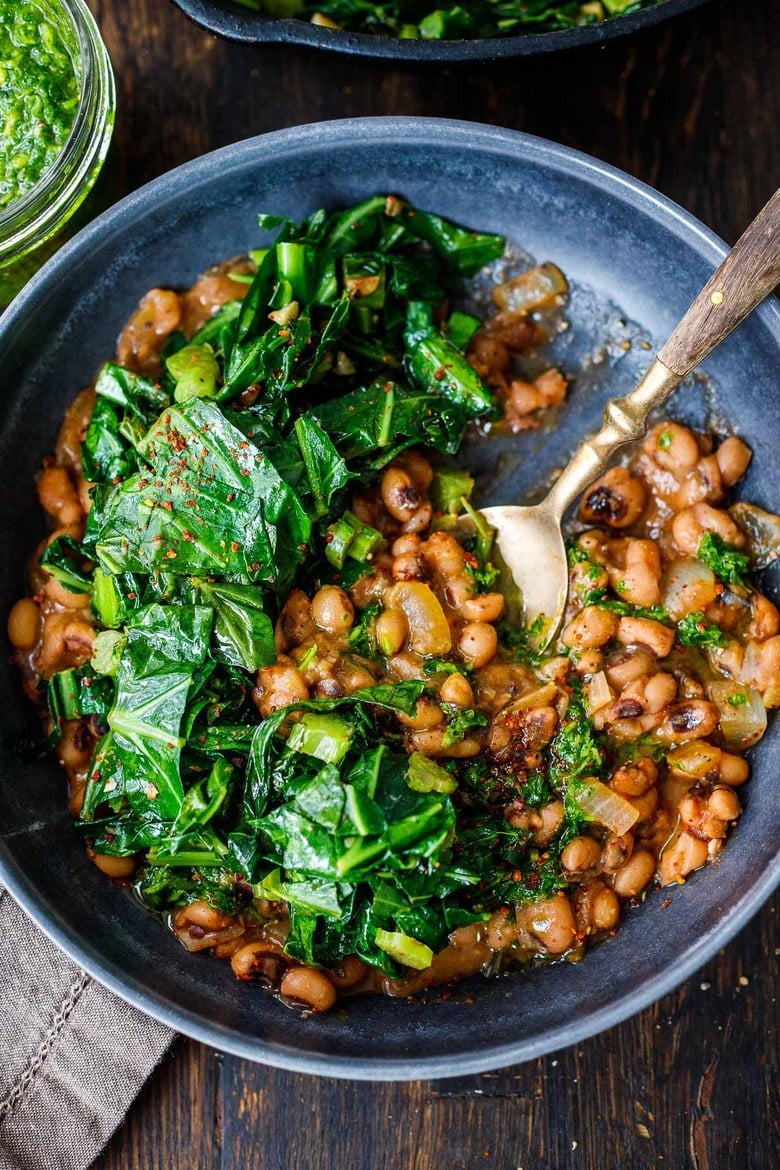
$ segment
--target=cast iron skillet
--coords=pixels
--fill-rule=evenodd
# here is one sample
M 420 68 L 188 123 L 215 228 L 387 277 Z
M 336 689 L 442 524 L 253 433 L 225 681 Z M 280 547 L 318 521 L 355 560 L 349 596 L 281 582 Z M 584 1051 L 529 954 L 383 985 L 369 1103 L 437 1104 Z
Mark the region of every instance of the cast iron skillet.
M 273 18 L 249 10 L 227 0 L 174 0 L 175 4 L 198 25 L 230 40 L 252 43 L 273 42 L 302 45 L 354 55 L 401 62 L 476 62 L 533 55 L 601 43 L 618 36 L 630 34 L 697 7 L 706 0 L 667 0 L 656 6 L 594 25 L 565 30 L 472 40 L 425 41 L 383 37 L 377 35 L 330 29 L 312 24 L 306 20 Z
M 0 319 L 0 361 L 4 390 L 0 411 L 0 535 L 0 613 L 23 591 L 23 561 L 45 530 L 32 485 L 41 457 L 51 449 L 65 408 L 113 349 L 116 333 L 141 295 L 152 285 L 186 286 L 207 264 L 258 245 L 257 211 L 279 211 L 298 217 L 318 207 L 353 203 L 381 189 L 476 227 L 503 231 L 539 258 L 556 261 L 575 283 L 560 360 L 569 371 L 586 364 L 553 435 L 532 432 L 468 453 L 480 476 L 481 503 L 525 499 L 568 455 L 585 429 L 596 425 L 606 394 L 626 391 L 649 356 L 627 319 L 635 319 L 656 343 L 664 338 L 724 255 L 724 245 L 681 209 L 624 174 L 555 144 L 492 127 L 425 119 L 366 119 L 304 126 L 245 141 L 185 165 L 136 192 L 96 220 L 49 262 Z M 37 726 L 5 655 L 0 671 L 0 879 L 45 931 L 89 972 L 135 1006 L 211 1046 L 284 1068 L 361 1079 L 417 1079 L 490 1069 L 549 1052 L 616 1024 L 677 985 L 734 936 L 780 881 L 780 810 L 775 783 L 780 721 L 775 721 L 752 756 L 754 775 L 743 791 L 747 806 L 720 861 L 672 892 L 655 893 L 628 915 L 620 931 L 579 964 L 564 963 L 499 980 L 471 979 L 448 1000 L 418 1004 L 366 996 L 323 1018 L 303 1019 L 259 988 L 235 981 L 227 964 L 192 954 L 90 864 L 69 824 L 61 772 L 51 761 L 19 758 L 13 744 Z M 778 407 L 772 394 L 780 352 L 780 311 L 768 302 L 706 364 L 711 378 L 677 394 L 670 409 L 688 421 L 734 426 L 755 451 L 743 495 L 768 508 L 780 504 L 776 478 Z M 636 338 L 628 352 L 618 342 L 628 334 Z

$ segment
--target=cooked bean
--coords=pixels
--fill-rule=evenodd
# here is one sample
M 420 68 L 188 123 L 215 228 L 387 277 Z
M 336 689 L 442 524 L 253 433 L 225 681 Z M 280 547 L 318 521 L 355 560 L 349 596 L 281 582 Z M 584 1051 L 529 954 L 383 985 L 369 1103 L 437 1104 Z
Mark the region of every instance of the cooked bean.
M 644 449 L 659 466 L 675 474 L 687 472 L 695 466 L 700 456 L 699 446 L 694 436 L 689 429 L 674 422 L 662 422 L 653 427 L 643 444 Z
M 561 863 L 566 870 L 572 873 L 580 872 L 595 867 L 599 860 L 601 853 L 601 844 L 593 838 L 585 836 L 576 836 L 568 843 L 561 854 Z
M 467 622 L 484 622 L 493 623 L 499 620 L 504 611 L 504 598 L 502 594 L 494 592 L 482 594 L 463 602 L 460 607 L 460 612 Z
M 73 610 L 88 609 L 90 604 L 90 592 L 74 592 L 68 589 L 54 577 L 47 575 L 44 587 L 44 592 L 48 600 L 52 601 L 64 608 Z
M 89 852 L 90 858 L 99 870 L 108 877 L 114 879 L 127 879 L 134 873 L 136 865 L 135 858 Z
M 253 699 L 261 714 L 265 717 L 285 706 L 309 698 L 309 689 L 300 671 L 292 665 L 278 664 L 274 666 L 261 668 L 258 672 L 257 683 L 252 695 Z
M 555 800 L 537 809 L 537 815 L 540 823 L 533 829 L 532 838 L 535 844 L 541 846 L 547 845 L 553 839 L 560 829 L 563 823 L 565 812 L 563 802 L 559 800 Z
M 61 721 L 61 737 L 57 747 L 57 754 L 62 763 L 68 771 L 82 771 L 87 768 L 90 762 L 95 742 L 86 719 L 71 719 Z
M 539 393 L 544 406 L 556 405 L 564 400 L 568 387 L 566 380 L 558 369 L 550 368 L 535 378 L 533 384 Z
M 333 585 L 326 585 L 317 592 L 311 602 L 311 616 L 318 627 L 333 635 L 347 635 L 352 627 L 354 619 L 354 605 L 343 589 Z
M 44 469 L 40 474 L 37 481 L 38 495 L 41 504 L 48 514 L 55 518 L 60 525 L 67 526 L 76 524 L 82 519 L 83 515 L 77 492 L 66 469 L 55 465 Z
M 724 440 L 718 449 L 715 455 L 724 484 L 730 486 L 736 483 L 745 473 L 752 457 L 752 453 L 750 449 L 742 440 L 735 436 L 731 436 Z
M 741 805 L 738 797 L 731 788 L 716 787 L 712 791 L 708 799 L 707 805 L 709 813 L 722 821 L 730 822 L 738 818 L 741 812 Z
M 178 295 L 171 290 L 156 288 L 149 291 L 142 299 L 137 309 L 126 325 L 120 337 L 117 350 L 119 363 L 143 374 L 155 374 L 159 369 L 159 354 L 167 338 L 178 328 L 181 321 L 181 306 Z
M 714 533 L 727 542 L 739 548 L 744 547 L 746 538 L 727 512 L 717 509 L 702 501 L 677 513 L 672 522 L 672 535 L 677 546 L 682 553 L 692 556 L 696 555 L 704 535 L 708 532 Z
M 610 834 L 606 839 L 602 848 L 601 865 L 606 872 L 614 872 L 623 866 L 631 856 L 634 848 L 634 839 L 632 833 L 628 832 L 622 835 Z
M 630 682 L 654 672 L 656 667 L 656 656 L 646 647 L 639 645 L 627 650 L 622 650 L 610 655 L 604 663 L 604 668 L 609 684 L 614 688 L 620 690 Z
M 418 580 L 423 577 L 423 568 L 421 556 L 416 552 L 408 552 L 395 557 L 392 564 L 391 571 L 394 581 Z
M 583 649 L 602 646 L 614 639 L 618 632 L 619 625 L 617 616 L 610 611 L 597 606 L 587 606 L 571 620 L 563 631 L 562 640 L 569 647 Z
M 297 1006 L 316 1012 L 327 1012 L 336 1002 L 336 990 L 332 982 L 324 972 L 317 969 L 303 966 L 290 967 L 281 978 L 280 991 L 283 998 Z
M 671 651 L 675 637 L 675 631 L 654 620 L 627 616 L 619 619 L 618 630 L 618 637 L 625 644 L 640 644 L 647 647 L 659 658 L 666 657 Z
M 38 606 L 31 598 L 22 598 L 15 603 L 9 613 L 7 624 L 7 631 L 9 640 L 16 649 L 25 650 L 33 649 L 38 639 L 40 624 L 40 611 Z
M 398 457 L 397 461 L 403 469 L 407 471 L 420 494 L 427 492 L 433 480 L 434 472 L 431 463 L 425 456 L 414 450 L 408 450 Z
M 780 633 L 780 613 L 775 605 L 767 598 L 756 590 L 751 593 L 751 601 L 752 615 L 751 620 L 745 632 L 748 637 L 757 642 L 763 642 Z
M 616 894 L 622 897 L 634 897 L 640 893 L 652 879 L 656 865 L 654 856 L 649 851 L 640 849 L 635 851 L 625 865 L 618 869 L 613 876 L 613 888 Z
M 718 768 L 720 780 L 725 784 L 736 787 L 745 782 L 749 775 L 749 763 L 742 757 L 733 753 L 721 752 Z
M 493 626 L 484 622 L 470 622 L 463 627 L 458 644 L 458 649 L 461 656 L 475 668 L 480 668 L 490 662 L 496 653 L 498 641 L 496 632 Z
M 385 471 L 381 483 L 381 494 L 382 500 L 387 510 L 394 519 L 403 522 L 409 520 L 419 507 L 421 503 L 421 498 L 408 472 L 397 466 L 391 466 Z
M 189 903 L 182 911 L 182 919 L 186 922 L 199 926 L 208 931 L 220 930 L 232 925 L 235 920 L 234 916 L 225 914 L 213 907 L 206 900 L 198 899 Z
M 422 698 L 417 701 L 414 715 L 408 715 L 398 711 L 397 717 L 404 725 L 415 730 L 426 730 L 437 727 L 443 722 L 444 716 L 441 707 L 429 699 Z
M 342 959 L 337 967 L 331 969 L 327 974 L 339 993 L 352 989 L 363 981 L 371 971 L 370 967 L 356 955 L 348 955 Z
M 408 627 L 406 619 L 401 610 L 385 609 L 377 618 L 375 630 L 377 642 L 379 647 L 385 655 L 395 655 L 404 644 L 408 636 Z
M 423 660 L 422 656 L 413 651 L 401 651 L 393 656 L 387 663 L 388 672 L 398 680 L 405 681 L 412 679 L 421 679 L 425 677 L 423 671 Z
M 650 677 L 644 684 L 644 695 L 646 702 L 646 708 L 649 714 L 657 714 L 665 707 L 676 698 L 677 690 L 677 682 L 671 674 L 661 671 Z
M 403 522 L 402 533 L 413 535 L 423 531 L 428 528 L 432 520 L 433 510 L 431 503 L 426 501 L 420 505 L 408 519 Z
M 620 917 L 620 904 L 613 890 L 605 887 L 595 892 L 590 905 L 590 923 L 593 929 L 599 931 L 613 930 L 617 925 Z
M 625 765 L 617 769 L 613 774 L 610 780 L 610 785 L 616 792 L 629 798 L 642 796 L 656 783 L 658 775 L 658 769 L 655 763 L 649 758 L 645 757 L 632 764 Z
M 442 702 L 451 704 L 466 709 L 472 708 L 474 704 L 474 697 L 471 685 L 466 677 L 459 673 L 447 675 L 439 689 L 439 697 Z
M 297 588 L 292 590 L 282 608 L 278 623 L 283 641 L 282 652 L 290 646 L 295 646 L 314 638 L 316 634 L 316 628 L 312 617 L 311 602 L 308 596 L 301 590 Z
M 271 939 L 265 938 L 252 941 L 239 948 L 231 957 L 231 966 L 236 977 L 241 980 L 266 982 L 274 985 L 278 984 L 288 965 L 288 961 L 284 955 L 282 947 Z
M 445 747 L 444 743 L 445 727 L 441 725 L 427 730 L 412 731 L 408 733 L 408 750 L 417 751 L 432 758 L 471 758 L 481 752 L 481 745 L 478 740 L 469 737 Z
M 661 599 L 660 583 L 661 569 L 660 553 L 658 547 L 652 540 L 631 540 L 627 542 L 625 557 L 625 566 L 621 573 L 616 588 L 622 598 L 634 605 L 643 606 L 652 606 L 658 604 Z
M 409 553 L 414 553 L 419 550 L 421 541 L 419 536 L 415 533 L 409 533 L 401 536 L 396 539 L 391 546 L 391 553 L 394 558 L 402 556 Z
M 542 945 L 548 954 L 562 954 L 571 948 L 576 938 L 576 926 L 570 901 L 565 894 L 560 893 L 553 897 L 536 903 L 521 913 L 519 917 L 528 930 Z
M 687 875 L 706 863 L 708 856 L 707 843 L 683 831 L 664 849 L 659 861 L 659 877 L 662 885 L 666 885 L 684 880 Z
M 658 735 L 667 742 L 680 743 L 696 739 L 706 739 L 714 732 L 718 724 L 718 708 L 708 701 L 694 699 L 676 703 L 670 707 L 658 730 Z
M 642 481 L 621 466 L 611 469 L 593 483 L 584 495 L 580 508 L 580 514 L 586 522 L 597 524 L 606 524 L 612 528 L 624 528 L 636 523 L 644 509 L 646 501 L 646 490 Z

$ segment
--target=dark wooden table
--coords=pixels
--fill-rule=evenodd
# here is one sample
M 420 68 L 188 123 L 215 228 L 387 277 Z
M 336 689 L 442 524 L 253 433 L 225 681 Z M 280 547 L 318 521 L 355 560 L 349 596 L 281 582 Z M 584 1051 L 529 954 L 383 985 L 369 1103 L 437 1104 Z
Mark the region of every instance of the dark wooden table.
M 101 1170 L 525 1170 L 765 1170 L 780 1165 L 777 1086 L 777 901 L 762 911 L 733 944 L 680 989 L 629 1022 L 573 1049 L 501 1072 L 431 1083 L 376 1085 L 308 1078 L 255 1066 L 181 1039 L 143 1091 L 98 1165 Z M 732 242 L 780 181 L 780 3 L 776 0 L 722 0 L 629 42 L 563 56 L 487 67 L 393 71 L 373 64 L 299 50 L 242 47 L 218 42 L 195 28 L 164 0 L 90 0 L 110 48 L 118 78 L 120 113 L 103 197 L 115 199 L 178 163 L 244 136 L 303 122 L 362 115 L 427 114 L 498 123 L 559 140 L 621 167 L 671 196 Z

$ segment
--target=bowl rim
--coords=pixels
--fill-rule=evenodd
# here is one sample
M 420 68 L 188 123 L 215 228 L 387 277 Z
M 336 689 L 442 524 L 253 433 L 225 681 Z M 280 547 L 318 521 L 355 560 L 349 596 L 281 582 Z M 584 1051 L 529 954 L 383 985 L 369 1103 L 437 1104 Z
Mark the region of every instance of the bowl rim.
M 12 856 L 0 832 L 0 882 L 46 935 L 85 971 L 132 1006 L 183 1034 L 227 1053 L 289 1071 L 355 1080 L 390 1081 L 433 1079 L 487 1071 L 544 1055 L 584 1040 L 630 1018 L 682 983 L 737 934 L 780 883 L 780 849 L 761 875 L 713 927 L 693 941 L 673 964 L 648 978 L 628 994 L 536 1038 L 499 1042 L 484 1050 L 441 1057 L 384 1060 L 379 1057 L 333 1056 L 299 1050 L 255 1036 L 244 1036 L 225 1025 L 203 1021 L 199 1014 L 145 988 L 78 936 L 57 907 L 50 905 Z M 512 155 L 520 163 L 538 163 L 625 200 L 695 246 L 700 255 L 717 267 L 729 249 L 724 242 L 679 205 L 622 171 L 581 152 L 531 135 L 479 123 L 422 117 L 356 118 L 307 124 L 246 139 L 182 164 L 128 195 L 89 224 L 48 261 L 0 317 L 0 352 L 11 344 L 29 308 L 33 310 L 69 264 L 88 254 L 94 243 L 109 241 L 125 223 L 174 201 L 185 177 L 188 192 L 212 181 L 215 165 L 221 173 L 250 164 L 252 159 L 350 144 L 403 146 L 448 140 L 453 150 L 460 148 Z M 780 349 L 780 302 L 769 299 L 755 312 Z
M 668 0 L 655 6 L 605 20 L 597 24 L 547 32 L 528 32 L 512 36 L 475 39 L 428 41 L 417 39 L 386 38 L 373 34 L 317 26 L 300 19 L 282 19 L 216 0 L 173 0 L 174 4 L 198 26 L 225 39 L 252 44 L 272 43 L 300 45 L 315 49 L 380 60 L 423 63 L 440 62 L 452 63 L 493 61 L 560 51 L 604 43 L 617 37 L 629 35 L 703 5 L 708 0 Z

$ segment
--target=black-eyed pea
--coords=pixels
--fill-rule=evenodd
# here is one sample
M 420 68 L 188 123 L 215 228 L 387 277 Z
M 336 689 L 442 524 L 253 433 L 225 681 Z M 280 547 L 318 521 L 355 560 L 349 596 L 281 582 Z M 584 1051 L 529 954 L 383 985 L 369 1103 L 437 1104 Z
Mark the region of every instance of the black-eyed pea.
M 719 717 L 718 709 L 714 704 L 705 700 L 691 699 L 670 705 L 658 729 L 658 737 L 669 743 L 683 743 L 691 740 L 707 738 L 717 729 Z
M 371 971 L 370 967 L 356 955 L 346 955 L 336 967 L 329 970 L 328 976 L 339 993 L 352 989 L 362 982 Z
M 233 972 L 238 979 L 246 981 L 257 981 L 277 985 L 289 964 L 280 945 L 273 940 L 264 938 L 252 941 L 240 947 L 231 957 L 230 961 Z
M 408 636 L 408 626 L 405 616 L 402 611 L 395 609 L 387 609 L 382 611 L 376 621 L 375 631 L 378 646 L 385 655 L 391 656 L 397 653 L 404 645 Z
M 462 603 L 460 607 L 460 612 L 467 622 L 484 622 L 493 623 L 499 620 L 503 614 L 505 605 L 502 593 L 494 592 L 479 595 L 471 598 Z
M 644 685 L 644 695 L 647 712 L 651 714 L 656 714 L 663 710 L 667 705 L 675 700 L 677 693 L 677 684 L 675 679 L 671 674 L 664 672 L 658 672 L 647 679 Z
M 318 1013 L 327 1012 L 336 1003 L 336 990 L 333 983 L 323 971 L 305 966 L 296 966 L 288 969 L 282 977 L 279 990 L 284 999 L 298 1007 Z
M 90 604 L 90 592 L 75 592 L 68 589 L 54 577 L 47 575 L 44 587 L 44 592 L 47 598 L 65 608 L 74 610 L 87 609 Z
M 707 810 L 713 816 L 724 822 L 731 822 L 737 819 L 741 813 L 741 806 L 739 798 L 730 787 L 714 787 L 707 801 Z
M 599 648 L 605 645 L 617 635 L 619 627 L 618 617 L 610 611 L 598 606 L 587 606 L 570 621 L 563 632 L 562 639 L 565 645 L 575 649 Z
M 403 522 L 409 520 L 421 505 L 421 497 L 409 473 L 402 468 L 394 465 L 385 470 L 381 483 L 380 490 L 381 497 L 386 509 L 394 519 Z
M 610 780 L 610 787 L 623 796 L 630 798 L 643 796 L 657 782 L 658 774 L 658 769 L 654 761 L 649 758 L 645 757 L 632 764 L 623 765 L 615 771 Z
M 700 502 L 677 513 L 672 522 L 672 535 L 678 549 L 685 555 L 695 556 L 705 534 L 711 532 L 719 536 L 728 543 L 740 548 L 746 544 L 744 535 L 726 511 L 714 508 L 706 502 Z
M 217 931 L 232 925 L 235 920 L 234 916 L 225 914 L 201 899 L 196 899 L 183 908 L 180 916 L 183 921 L 200 927 L 207 931 Z
M 411 553 L 417 552 L 420 547 L 420 537 L 416 534 L 406 534 L 397 538 L 393 543 L 391 547 L 391 553 L 394 558 Z
M 750 769 L 747 761 L 743 756 L 723 751 L 720 757 L 718 768 L 719 779 L 724 784 L 734 787 L 741 786 L 748 778 Z
M 739 480 L 745 473 L 752 457 L 752 453 L 749 447 L 739 438 L 735 436 L 729 436 L 720 446 L 715 454 L 724 486 L 731 486 Z
M 534 844 L 541 846 L 547 845 L 557 833 L 563 824 L 565 812 L 563 801 L 555 800 L 538 809 L 537 813 L 540 823 L 533 831 L 532 836 Z
M 461 632 L 458 644 L 458 649 L 461 657 L 476 669 L 485 666 L 492 660 L 496 653 L 498 642 L 496 630 L 493 626 L 485 622 L 470 622 L 465 625 Z
M 606 524 L 611 528 L 621 529 L 636 523 L 644 509 L 646 501 L 646 490 L 643 481 L 632 475 L 626 468 L 617 467 L 611 469 L 593 483 L 584 495 L 580 507 L 580 514 L 587 523 L 596 524 Z
M 618 924 L 620 917 L 620 905 L 617 897 L 613 890 L 608 887 L 604 887 L 594 893 L 589 905 L 589 918 L 591 927 L 595 931 L 605 931 L 614 929 Z
M 637 896 L 651 881 L 655 872 L 656 864 L 653 854 L 646 850 L 640 849 L 634 851 L 628 861 L 613 874 L 613 889 L 617 895 L 628 898 Z
M 659 658 L 665 657 L 670 653 L 674 643 L 675 631 L 659 622 L 650 619 L 626 616 L 619 618 L 618 629 L 618 637 L 625 645 L 634 645 L 639 644 L 646 647 Z
M 653 427 L 642 445 L 644 449 L 658 465 L 673 474 L 685 473 L 693 469 L 700 457 L 699 446 L 693 434 L 688 428 L 673 422 L 662 422 Z
M 430 699 L 421 698 L 417 702 L 414 715 L 408 715 L 402 712 L 397 712 L 397 717 L 402 724 L 416 731 L 428 730 L 439 726 L 445 720 L 441 707 Z
M 38 605 L 31 598 L 22 598 L 16 602 L 10 610 L 7 622 L 7 631 L 9 640 L 16 649 L 23 650 L 30 650 L 37 644 L 41 622 L 41 617 Z
M 533 904 L 521 915 L 523 924 L 530 934 L 540 942 L 546 952 L 550 954 L 562 954 L 571 948 L 576 938 L 576 925 L 570 901 L 566 894 L 560 893 L 550 898 Z
M 454 673 L 447 676 L 441 685 L 439 692 L 439 698 L 441 702 L 448 703 L 458 707 L 466 709 L 473 708 L 474 704 L 473 690 L 467 678 L 462 673 Z
M 90 850 L 88 856 L 102 873 L 112 879 L 127 879 L 134 873 L 136 865 L 135 858 L 98 853 Z
M 577 836 L 567 843 L 561 855 L 561 863 L 564 869 L 571 873 L 576 873 L 593 868 L 597 865 L 601 854 L 601 844 L 592 837 L 584 836 Z
M 349 634 L 354 621 L 354 606 L 348 594 L 338 586 L 332 585 L 326 585 L 317 591 L 311 602 L 311 615 L 317 627 L 334 636 L 345 635 Z
M 659 877 L 662 885 L 667 885 L 683 881 L 690 873 L 704 865 L 708 859 L 708 843 L 696 837 L 686 831 L 682 831 L 664 850 L 659 861 Z

